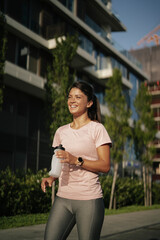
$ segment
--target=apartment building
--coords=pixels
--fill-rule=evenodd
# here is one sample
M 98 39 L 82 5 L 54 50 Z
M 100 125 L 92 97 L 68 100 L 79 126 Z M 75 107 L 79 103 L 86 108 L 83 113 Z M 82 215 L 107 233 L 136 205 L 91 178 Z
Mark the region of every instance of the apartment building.
M 135 50 L 131 50 L 131 54 L 140 61 L 142 65 L 144 70 L 148 75 L 150 79 L 151 80 L 147 82 L 148 88 L 152 96 L 152 100 L 151 107 L 153 109 L 155 122 L 155 126 L 157 130 L 157 132 L 154 143 L 156 150 L 156 154 L 154 158 L 153 159 L 153 181 L 156 180 L 160 181 L 160 71 L 159 67 L 160 59 L 160 47 L 159 45 L 155 45 L 151 44 L 153 45 L 149 47 L 146 46 L 142 48 Z
M 0 138 L 3 139 L 0 148 L 0 170 L 9 166 L 14 170 L 18 168 L 31 169 L 36 171 L 45 167 L 49 167 L 51 160 L 48 135 L 45 131 L 43 113 L 44 87 L 46 79 L 47 66 L 51 60 L 51 50 L 56 47 L 55 39 L 56 35 L 60 37 L 78 32 L 79 36 L 80 42 L 72 67 L 76 69 L 76 79 L 88 81 L 94 85 L 96 93 L 101 105 L 101 110 L 103 115 L 107 114 L 107 107 L 104 100 L 105 86 L 107 79 L 112 76 L 115 66 L 121 70 L 123 78 L 123 88 L 127 103 L 132 111 L 132 120 L 137 118 L 133 103 L 135 97 L 140 83 L 148 78 L 142 69 L 140 64 L 126 51 L 119 48 L 112 38 L 112 32 L 119 31 L 126 31 L 126 28 L 117 16 L 113 13 L 111 0 L 13 0 L 0 0 L 0 9 L 5 15 L 7 24 L 8 36 L 7 51 L 4 80 L 5 81 L 4 100 L 3 110 L 0 114 Z
M 148 88 L 152 96 L 152 100 L 151 107 L 153 110 L 155 122 L 155 126 L 157 130 L 157 133 L 155 138 L 154 145 L 156 149 L 156 153 L 153 159 L 153 181 L 160 181 L 160 81 L 153 81 L 148 84 Z

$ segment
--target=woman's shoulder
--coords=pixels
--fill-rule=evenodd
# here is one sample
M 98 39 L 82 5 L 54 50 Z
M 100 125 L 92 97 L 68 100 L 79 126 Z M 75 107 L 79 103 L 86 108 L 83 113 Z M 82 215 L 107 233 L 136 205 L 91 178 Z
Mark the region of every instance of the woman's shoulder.
M 103 124 L 97 121 L 91 121 L 91 127 L 98 128 L 104 128 Z
M 94 136 L 99 133 L 105 131 L 106 131 L 106 130 L 103 124 L 97 121 L 91 121 L 89 131 L 93 133 L 91 134 L 94 135 Z
M 70 125 L 71 124 L 65 124 L 67 125 L 60 126 L 57 130 L 57 132 L 62 132 L 64 130 L 68 129 Z

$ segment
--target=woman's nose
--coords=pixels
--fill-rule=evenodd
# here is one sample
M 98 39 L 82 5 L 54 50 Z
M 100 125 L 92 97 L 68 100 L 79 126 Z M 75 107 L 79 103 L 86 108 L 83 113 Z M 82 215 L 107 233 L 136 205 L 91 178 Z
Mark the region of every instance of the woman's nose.
M 70 102 L 73 103 L 71 102 L 75 102 L 75 97 L 71 97 L 73 98 L 70 98 Z

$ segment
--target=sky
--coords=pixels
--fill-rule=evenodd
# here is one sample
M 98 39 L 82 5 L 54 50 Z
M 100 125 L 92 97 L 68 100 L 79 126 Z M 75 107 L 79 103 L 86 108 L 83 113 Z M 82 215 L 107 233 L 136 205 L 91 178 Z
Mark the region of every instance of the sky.
M 141 48 L 146 46 L 155 45 L 154 41 L 151 41 L 151 44 L 144 42 L 139 45 L 137 43 L 145 36 L 149 33 L 160 24 L 160 0 L 112 0 L 112 10 L 118 14 L 118 17 L 123 24 L 127 29 L 127 31 L 125 32 L 112 33 L 112 38 L 123 48 L 127 50 L 136 49 Z M 160 38 L 160 28 L 156 33 Z M 160 40 L 159 38 L 159 42 L 160 44 Z

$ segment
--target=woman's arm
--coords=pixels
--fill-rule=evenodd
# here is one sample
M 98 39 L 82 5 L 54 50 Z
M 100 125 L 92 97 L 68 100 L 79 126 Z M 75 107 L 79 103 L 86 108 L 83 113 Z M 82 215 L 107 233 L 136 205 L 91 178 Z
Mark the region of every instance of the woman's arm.
M 105 173 L 109 172 L 110 168 L 110 146 L 107 144 L 106 144 L 99 146 L 97 149 L 98 158 L 96 161 L 86 160 L 88 159 L 83 159 L 84 161 L 83 165 L 81 167 L 84 169 L 94 172 L 101 172 Z M 62 158 L 64 158 L 65 159 L 60 162 L 65 163 L 72 164 L 76 165 L 77 163 L 77 157 L 74 156 L 69 153 L 70 152 L 64 151 L 57 151 L 56 153 L 57 157 Z

